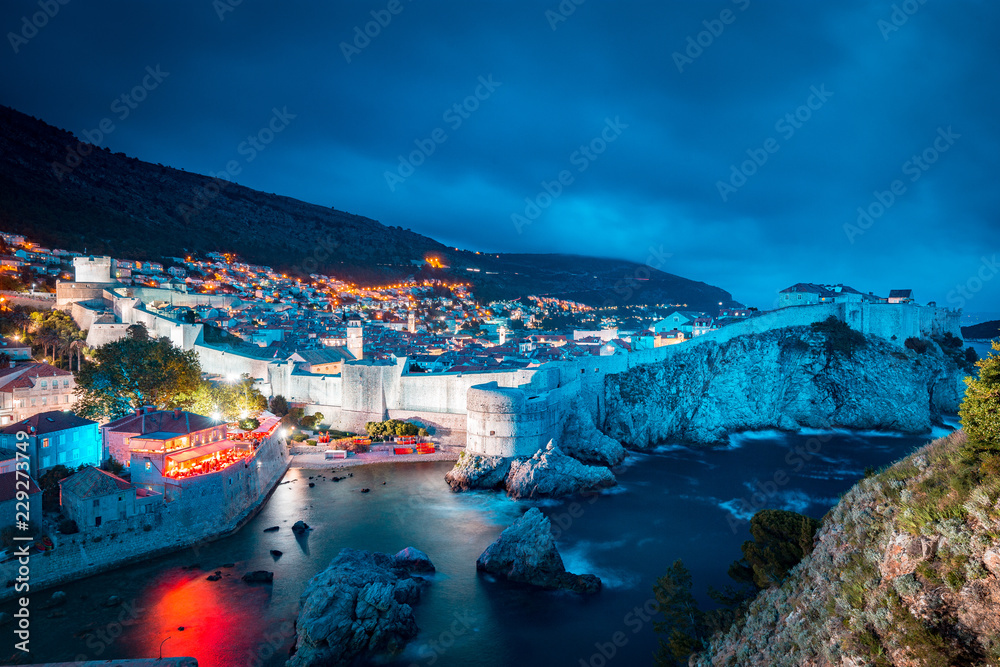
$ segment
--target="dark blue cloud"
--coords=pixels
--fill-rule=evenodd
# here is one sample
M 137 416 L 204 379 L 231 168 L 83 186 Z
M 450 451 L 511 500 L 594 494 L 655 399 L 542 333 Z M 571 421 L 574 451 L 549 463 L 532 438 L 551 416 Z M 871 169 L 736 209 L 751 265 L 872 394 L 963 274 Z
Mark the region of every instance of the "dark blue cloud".
M 202 173 L 220 171 L 232 158 L 243 161 L 240 183 L 365 215 L 471 249 L 609 255 L 644 261 L 651 247 L 673 254 L 663 269 L 725 287 L 744 300 L 767 307 L 777 290 L 797 281 L 843 282 L 882 294 L 895 287 L 914 287 L 920 298 L 958 305 L 956 286 L 968 284 L 1000 248 L 997 187 L 998 45 L 992 34 L 1000 15 L 995 3 L 967 1 L 798 3 L 746 0 L 705 3 L 583 2 L 553 30 L 545 11 L 557 11 L 558 2 L 460 3 L 399 0 L 400 12 L 347 61 L 341 46 L 390 2 L 239 4 L 218 15 L 232 0 L 164 3 L 106 2 L 97 7 L 71 0 L 24 44 L 0 47 L 2 102 L 78 133 L 113 115 L 111 101 L 141 82 L 146 67 L 158 65 L 171 74 L 102 141 L 116 151 Z M 250 163 L 239 152 L 240 142 L 266 125 L 275 107 L 297 117 Z M 510 220 L 566 169 L 573 180 L 520 234 Z M 914 182 L 904 169 L 948 127 L 960 137 Z M 906 189 L 862 234 L 845 229 L 897 179 Z M 769 139 L 778 147 L 735 192 L 720 193 L 718 182 L 730 179 L 731 167 L 761 154 Z M 0 29 L 16 33 L 40 5 L 18 0 L 0 8 Z M 968 310 L 1000 310 L 1000 275 L 965 301 Z M 386 178 L 418 145 L 435 148 L 411 174 L 391 187 Z M 601 154 L 581 161 L 580 147 L 598 138 L 609 119 L 623 127 Z M 471 113 L 453 111 L 480 88 Z M 831 91 L 829 98 L 805 108 L 814 90 Z M 808 119 L 794 127 L 781 119 L 797 112 Z M 480 77 L 500 84 L 485 95 Z M 893 16 L 894 6 L 917 11 Z

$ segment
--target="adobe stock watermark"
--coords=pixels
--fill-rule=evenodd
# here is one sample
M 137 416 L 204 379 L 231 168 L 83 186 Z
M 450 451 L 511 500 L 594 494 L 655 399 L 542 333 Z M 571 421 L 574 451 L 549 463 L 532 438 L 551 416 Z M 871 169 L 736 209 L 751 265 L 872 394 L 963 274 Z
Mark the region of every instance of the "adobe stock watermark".
M 212 6 L 221 22 L 225 20 L 225 15 L 234 11 L 238 6 L 242 4 L 243 0 L 213 0 Z
M 555 31 L 561 23 L 565 22 L 576 10 L 581 5 L 587 0 L 561 0 L 555 10 L 549 9 L 544 12 L 544 16 L 550 26 L 551 30 Z
M 306 257 L 300 264 L 292 267 L 294 272 L 303 272 L 310 275 L 317 272 L 321 263 L 331 258 L 335 250 L 339 247 L 340 243 L 333 235 L 328 233 L 323 239 L 317 240 L 313 248 L 311 256 Z
M 808 439 L 805 444 L 789 448 L 784 460 L 788 468 L 778 468 L 767 481 L 754 480 L 755 491 L 749 496 L 736 499 L 736 505 L 727 517 L 728 524 L 734 535 L 740 528 L 749 522 L 749 518 L 744 518 L 766 508 L 770 500 L 779 493 L 780 489 L 790 482 L 794 474 L 801 472 L 805 465 L 821 452 L 823 445 L 830 442 L 834 435 L 830 433 L 822 433 Z
M 563 193 L 565 188 L 575 183 L 575 176 L 570 169 L 562 169 L 552 181 L 541 180 L 541 189 L 534 197 L 526 197 L 524 212 L 511 214 L 511 220 L 518 234 L 523 233 L 523 228 L 533 223 Z M 580 145 L 569 157 L 570 165 L 576 167 L 576 173 L 582 173 L 606 151 L 609 145 L 615 141 L 629 125 L 621 121 L 618 115 L 613 120 L 609 117 L 605 119 L 605 125 L 595 137 L 585 144 Z
M 674 51 L 671 57 L 679 73 L 683 73 L 686 66 L 694 63 L 723 33 L 727 26 L 734 23 L 738 15 L 731 8 L 724 8 L 717 18 L 703 20 L 702 24 L 705 29 L 693 35 L 688 35 L 684 52 Z M 750 6 L 750 0 L 731 0 L 741 13 Z
M 112 117 L 105 117 L 99 121 L 94 129 L 85 129 L 79 134 L 82 139 L 74 145 L 66 145 L 66 156 L 62 162 L 51 162 L 53 173 L 60 182 L 65 176 L 73 172 L 92 151 L 102 143 L 117 127 Z M 143 77 L 133 88 L 113 99 L 108 109 L 119 122 L 126 120 L 131 114 L 171 73 L 162 71 L 158 63 L 155 67 L 147 66 Z
M 876 25 L 883 37 L 884 41 L 888 41 L 891 34 L 897 31 L 908 22 L 909 18 L 918 12 L 921 6 L 925 4 L 927 0 L 905 0 L 901 3 L 892 5 L 892 11 L 889 15 L 888 19 L 881 18 L 877 21 Z
M 376 38 L 381 34 L 383 29 L 389 26 L 395 16 L 399 15 L 405 8 L 401 0 L 389 0 L 385 8 L 371 11 L 372 20 L 354 27 L 351 42 L 343 41 L 338 45 L 348 64 L 352 63 L 352 58 L 359 54 L 371 44 L 372 40 Z
M 907 192 L 906 182 L 901 179 L 894 179 L 885 191 L 873 191 L 874 199 L 868 204 L 857 208 L 858 215 L 854 223 L 845 223 L 843 229 L 850 243 L 855 243 L 856 238 L 862 235 L 896 203 L 897 199 Z M 913 155 L 901 165 L 901 172 L 912 183 L 917 181 L 936 163 L 943 153 L 947 152 L 961 136 L 953 131 L 950 125 L 946 129 L 938 127 L 936 136 L 930 145 L 918 154 Z
M 963 283 L 956 285 L 954 289 L 950 290 L 947 296 L 948 303 L 953 305 L 957 308 L 964 308 L 969 301 L 984 288 L 985 284 L 992 280 L 1000 271 L 1000 265 L 997 260 L 997 255 L 993 254 L 990 258 L 983 256 L 978 270 Z
M 661 270 L 665 263 L 674 254 L 665 252 L 661 243 L 660 248 L 648 247 L 649 254 L 644 265 L 637 266 L 631 275 L 627 275 L 621 280 L 617 281 L 613 287 L 616 294 L 621 297 L 621 302 L 628 302 L 637 292 L 641 290 L 652 275 L 650 270 Z M 619 305 L 615 299 L 608 299 L 603 303 L 603 307 L 613 307 Z
M 439 145 L 443 144 L 450 137 L 443 127 L 436 127 L 426 138 L 414 140 L 415 149 L 406 155 L 398 154 L 398 164 L 395 171 L 384 171 L 384 177 L 391 192 L 395 192 L 397 185 L 404 183 L 429 157 L 435 153 Z M 454 133 L 480 108 L 481 103 L 489 99 L 503 83 L 493 80 L 493 74 L 478 77 L 478 84 L 472 93 L 459 102 L 454 103 L 443 112 L 442 119 Z
M 282 620 L 275 630 L 267 633 L 255 648 L 248 648 L 246 652 L 246 660 L 245 664 L 249 667 L 262 667 L 283 648 L 286 643 L 296 634 L 295 624 L 288 620 Z
M 426 645 L 421 647 L 419 659 L 425 664 L 429 666 L 436 664 L 441 657 L 462 637 L 468 633 L 479 619 L 479 618 L 467 610 L 461 613 L 453 612 L 453 620 L 446 629 L 440 632 L 436 638 L 428 641 Z M 419 663 L 414 662 L 408 667 L 419 667 Z
M 782 147 L 775 137 L 767 137 L 760 148 L 752 148 L 745 151 L 749 158 L 738 165 L 732 164 L 729 178 L 725 181 L 721 180 L 717 181 L 716 186 L 721 198 L 725 202 L 742 187 L 768 162 L 769 158 Z M 814 112 L 822 108 L 834 93 L 826 89 L 825 84 L 821 84 L 818 89 L 815 85 L 810 87 L 810 94 L 803 103 L 790 112 L 786 113 L 775 122 L 774 127 L 784 141 L 790 140 L 803 125 L 811 119 Z
M 622 620 L 622 625 L 625 629 L 615 631 L 606 641 L 599 641 L 594 643 L 595 651 L 589 657 L 579 659 L 579 667 L 605 667 L 617 656 L 620 649 L 628 645 L 632 637 L 639 633 L 651 622 L 660 610 L 659 605 L 655 598 L 649 598 L 640 606 L 636 606 L 625 614 Z M 625 630 L 629 630 L 630 634 L 626 634 Z
M 116 619 L 109 622 L 103 627 L 98 629 L 89 631 L 86 636 L 85 643 L 89 653 L 78 654 L 74 659 L 75 662 L 86 662 L 100 658 L 110 646 L 122 636 L 125 626 L 136 620 L 145 610 L 137 604 L 138 600 L 134 599 L 123 603 Z
M 37 4 L 41 11 L 22 17 L 20 29 L 17 33 L 10 31 L 7 36 L 15 55 L 19 53 L 20 49 L 38 34 L 59 12 L 61 7 L 67 5 L 71 0 L 40 0 Z
M 191 217 L 205 209 L 214 199 L 232 183 L 232 179 L 241 173 L 244 164 L 249 164 L 274 141 L 275 137 L 284 130 L 297 115 L 289 112 L 286 105 L 280 111 L 277 107 L 272 108 L 272 115 L 268 122 L 255 133 L 247 136 L 236 148 L 237 155 L 243 156 L 243 160 L 234 159 L 228 160 L 223 171 L 207 173 L 212 180 L 208 185 L 194 189 L 194 196 L 190 204 L 178 204 L 176 211 L 186 222 L 190 222 Z

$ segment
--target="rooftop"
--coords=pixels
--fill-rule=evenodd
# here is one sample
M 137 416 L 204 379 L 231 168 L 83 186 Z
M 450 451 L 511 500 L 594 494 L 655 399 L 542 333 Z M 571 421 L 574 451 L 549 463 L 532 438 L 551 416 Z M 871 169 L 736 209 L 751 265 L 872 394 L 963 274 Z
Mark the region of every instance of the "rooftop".
M 37 436 L 88 425 L 97 425 L 95 421 L 79 417 L 71 412 L 49 411 L 39 413 L 20 422 L 14 423 L 0 429 L 0 433 L 7 434 L 15 434 L 33 427 Z
M 84 469 L 59 482 L 62 492 L 74 495 L 82 499 L 95 498 L 131 489 L 131 484 L 120 477 L 89 465 Z

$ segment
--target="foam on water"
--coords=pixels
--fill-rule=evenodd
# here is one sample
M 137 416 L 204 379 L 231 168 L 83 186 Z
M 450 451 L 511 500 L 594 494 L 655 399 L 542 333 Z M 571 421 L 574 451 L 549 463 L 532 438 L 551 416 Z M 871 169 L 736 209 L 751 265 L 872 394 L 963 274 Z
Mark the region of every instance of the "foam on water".
M 624 569 L 607 567 L 596 564 L 590 554 L 594 551 L 618 549 L 624 546 L 624 542 L 615 542 L 595 543 L 587 541 L 583 541 L 564 547 L 560 546 L 559 549 L 566 571 L 576 574 L 593 574 L 599 577 L 604 588 L 611 589 L 632 589 L 641 581 L 641 574 Z

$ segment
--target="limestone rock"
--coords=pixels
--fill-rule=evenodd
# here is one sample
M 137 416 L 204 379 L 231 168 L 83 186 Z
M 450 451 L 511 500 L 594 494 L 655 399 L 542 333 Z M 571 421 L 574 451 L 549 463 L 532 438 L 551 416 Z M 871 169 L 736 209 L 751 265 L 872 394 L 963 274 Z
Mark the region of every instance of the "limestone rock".
M 637 367 L 605 377 L 603 432 L 628 447 L 645 448 L 667 441 L 684 441 L 699 444 L 726 444 L 730 433 L 771 429 L 794 430 L 801 427 L 873 429 L 926 434 L 944 413 L 956 413 L 962 397 L 964 371 L 933 342 L 923 355 L 907 350 L 885 339 L 868 335 L 866 344 L 849 355 L 827 350 L 824 335 L 805 325 L 737 337 L 721 343 L 709 339 L 678 346 L 665 361 Z
M 624 447 L 616 440 L 600 432 L 594 424 L 593 418 L 586 408 L 581 398 L 577 396 L 569 410 L 558 442 L 565 453 L 584 463 L 612 467 L 621 463 L 627 455 Z
M 455 467 L 445 475 L 445 479 L 453 491 L 464 491 L 474 489 L 495 489 L 502 488 L 513 459 L 497 456 L 484 456 L 463 452 L 456 463 Z
M 287 662 L 287 667 L 301 667 L 325 665 L 351 665 L 363 661 L 384 659 L 397 655 L 418 632 L 411 605 L 419 600 L 422 580 L 412 577 L 405 567 L 434 567 L 423 553 L 408 547 L 394 556 L 344 548 L 328 567 L 310 580 L 301 598 L 294 652 Z
M 1000 579 L 1000 548 L 988 549 L 984 554 L 983 561 L 985 566 L 988 571 L 996 577 Z
M 498 539 L 485 550 L 477 560 L 477 569 L 511 581 L 536 586 L 547 589 L 566 589 L 581 593 L 596 593 L 601 587 L 600 579 L 593 575 L 578 575 L 567 572 L 555 544 L 549 519 L 536 508 L 531 508 L 513 524 L 502 532 Z
M 506 482 L 507 494 L 513 498 L 531 498 L 549 496 L 564 496 L 616 485 L 615 477 L 606 467 L 588 466 L 564 454 L 551 440 L 545 450 L 540 451 L 528 459 L 515 459 L 512 463 Z

